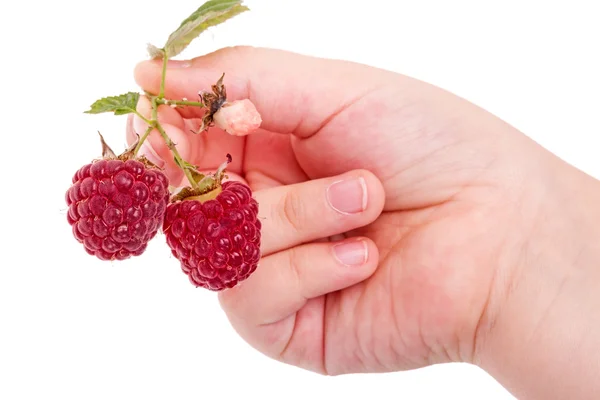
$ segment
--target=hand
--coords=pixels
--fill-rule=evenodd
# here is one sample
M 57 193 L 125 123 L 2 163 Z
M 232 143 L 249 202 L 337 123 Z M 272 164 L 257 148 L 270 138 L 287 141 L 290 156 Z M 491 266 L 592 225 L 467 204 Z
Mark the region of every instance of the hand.
M 281 361 L 326 374 L 403 370 L 449 361 L 480 362 L 488 353 L 491 338 L 514 278 L 525 266 L 533 232 L 539 233 L 540 214 L 553 177 L 565 165 L 516 130 L 477 107 L 445 91 L 398 74 L 348 62 L 318 59 L 274 50 L 232 47 L 189 61 L 170 61 L 166 84 L 166 97 L 196 99 L 198 90 L 208 88 L 224 73 L 229 99 L 250 98 L 264 118 L 261 131 L 241 139 L 215 130 L 197 136 L 189 131 L 197 129 L 202 112 L 189 108 L 175 110 L 162 105 L 159 116 L 183 157 L 209 170 L 220 164 L 228 151 L 234 158 L 229 170 L 252 186 L 263 216 L 263 259 L 256 273 L 236 288 L 219 293 L 221 303 L 236 331 L 255 348 Z M 142 89 L 158 93 L 161 63 L 150 61 L 138 64 L 134 76 Z M 157 134 L 150 135 L 152 150 L 173 181 L 183 178 Z M 145 126 L 141 119 L 131 118 L 128 139 L 133 142 L 133 131 L 144 132 Z M 138 110 L 147 114 L 149 105 L 141 100 Z

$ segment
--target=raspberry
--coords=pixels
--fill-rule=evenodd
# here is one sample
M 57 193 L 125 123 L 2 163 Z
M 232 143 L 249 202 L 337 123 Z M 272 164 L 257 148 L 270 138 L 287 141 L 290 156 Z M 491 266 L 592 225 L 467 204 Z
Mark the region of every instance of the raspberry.
M 169 199 L 168 180 L 162 172 L 155 168 L 149 167 L 144 158 L 133 159 L 129 153 L 116 157 L 103 141 L 106 157 L 83 166 L 73 175 L 71 187 L 66 191 L 66 202 L 68 206 L 67 220 L 72 227 L 73 234 L 88 253 L 102 260 L 124 260 L 133 256 L 139 256 L 144 252 L 149 241 L 156 235 L 162 224 Z
M 197 107 L 204 110 L 198 133 L 207 131 L 210 127 L 219 126 L 231 135 L 246 136 L 259 128 L 262 118 L 250 100 L 228 102 L 223 73 L 218 81 L 210 87 L 211 91 L 199 90 L 200 102 L 165 98 L 168 67 L 162 69 L 158 93 L 128 91 L 119 95 L 103 97 L 93 102 L 85 114 L 100 114 L 129 115 L 127 130 L 128 137 L 137 136 L 137 140 L 124 152 L 117 156 L 106 144 L 100 133 L 103 157 L 80 168 L 73 177 L 71 187 L 66 191 L 67 217 L 73 234 L 88 253 L 102 260 L 123 260 L 143 254 L 148 244 L 163 226 L 168 244 L 193 283 L 216 291 L 232 286 L 248 277 L 257 267 L 260 256 L 261 225 L 257 218 L 258 204 L 252 197 L 251 189 L 243 184 L 223 183 L 226 165 L 231 163 L 231 155 L 217 170 L 215 174 L 203 175 L 197 167 L 182 157 L 179 151 L 186 143 L 177 144 L 170 138 L 171 128 L 161 123 L 159 107 L 166 105 L 174 109 Z M 218 25 L 248 9 L 239 2 L 208 1 L 186 18 L 176 30 L 171 33 L 162 49 L 149 43 L 146 49 L 152 59 L 161 60 L 164 68 L 169 59 L 183 51 L 204 29 L 189 29 L 197 25 Z M 182 171 L 191 187 L 175 188 L 162 171 L 140 152 L 153 132 L 158 134 L 172 155 L 172 159 Z M 160 157 L 154 155 L 158 164 L 171 157 L 161 153 Z M 182 189 L 170 199 L 170 189 Z M 170 218 L 165 218 L 168 209 Z
M 257 130 L 262 121 L 261 117 L 253 103 L 248 99 L 243 99 L 223 104 L 219 110 L 213 116 L 213 120 L 215 125 L 231 135 L 238 136 L 245 136 Z
M 175 257 L 179 260 L 183 271 L 195 286 L 217 291 L 233 287 L 238 283 L 246 279 L 256 270 L 260 257 L 261 223 L 258 217 L 258 203 L 253 197 L 249 187 L 239 182 L 227 181 L 220 186 L 220 190 L 214 190 L 200 200 L 193 196 L 168 204 L 163 227 L 167 243 Z

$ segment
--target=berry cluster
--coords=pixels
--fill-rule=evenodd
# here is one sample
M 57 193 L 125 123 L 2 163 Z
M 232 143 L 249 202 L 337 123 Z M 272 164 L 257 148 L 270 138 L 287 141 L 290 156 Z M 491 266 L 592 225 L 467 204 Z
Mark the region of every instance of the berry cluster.
M 101 136 L 102 156 L 78 169 L 64 198 L 68 207 L 67 218 L 75 238 L 90 255 L 106 261 L 121 261 L 143 254 L 149 242 L 162 230 L 172 254 L 179 260 L 182 269 L 193 285 L 215 291 L 233 287 L 250 276 L 257 268 L 260 257 L 261 225 L 258 215 L 258 204 L 248 186 L 239 182 L 225 181 L 227 165 L 231 162 L 231 156 L 212 174 L 202 175 L 196 166 L 183 159 L 158 121 L 157 109 L 160 104 L 169 104 L 174 107 L 198 107 L 206 109 L 198 135 L 216 126 L 231 135 L 242 136 L 252 133 L 260 126 L 261 118 L 253 104 L 247 99 L 228 102 L 222 75 L 210 92 L 202 92 L 199 102 L 165 99 L 165 79 L 167 60 L 177 55 L 196 37 L 209 26 L 214 26 L 248 10 L 241 1 L 223 0 L 209 0 L 186 19 L 169 37 L 164 47 L 148 46 L 151 57 L 163 59 L 163 72 L 160 91 L 157 95 L 146 93 L 152 103 L 152 119 L 144 118 L 136 109 L 140 94 L 131 92 L 119 96 L 105 97 L 95 102 L 87 113 L 94 114 L 109 112 L 119 115 L 134 113 L 148 124 L 148 129 L 137 141 L 120 155 L 116 155 Z M 164 172 L 138 152 L 150 133 L 154 128 L 160 133 L 178 165 L 185 174 L 190 186 L 172 189 Z

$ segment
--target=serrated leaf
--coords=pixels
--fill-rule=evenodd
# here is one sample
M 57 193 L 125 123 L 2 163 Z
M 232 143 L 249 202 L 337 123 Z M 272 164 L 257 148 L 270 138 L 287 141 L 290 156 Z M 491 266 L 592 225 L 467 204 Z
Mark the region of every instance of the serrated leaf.
M 243 0 L 209 0 L 201 6 L 180 24 L 180 26 L 171 34 L 162 50 L 170 58 L 174 57 L 181 53 L 188 45 L 204 31 L 208 28 L 222 23 L 250 9 L 242 4 Z M 160 53 L 155 51 L 149 51 L 153 58 L 159 58 L 163 56 Z M 156 46 L 154 46 L 148 48 L 154 50 Z
M 136 109 L 140 94 L 135 92 L 129 92 L 121 95 L 105 97 L 98 100 L 91 105 L 89 110 L 84 112 L 90 114 L 97 114 L 101 113 L 112 112 L 116 115 L 122 115 L 132 113 L 136 111 Z

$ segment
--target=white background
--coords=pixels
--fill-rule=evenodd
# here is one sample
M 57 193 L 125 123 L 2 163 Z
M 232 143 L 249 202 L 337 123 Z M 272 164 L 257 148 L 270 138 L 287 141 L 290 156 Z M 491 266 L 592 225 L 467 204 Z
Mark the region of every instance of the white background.
M 492 378 L 472 366 L 447 365 L 391 374 L 322 377 L 270 360 L 246 345 L 231 329 L 213 293 L 191 287 L 161 240 L 154 241 L 145 256 L 113 266 L 89 257 L 73 239 L 65 216 L 64 195 L 75 169 L 99 155 L 97 129 L 117 151 L 125 146 L 124 117 L 86 115 L 82 113 L 97 98 L 137 89 L 132 76 L 133 66 L 144 57 L 147 41 L 160 45 L 183 18 L 200 5 L 200 1 L 110 0 L 97 1 L 7 1 L 0 4 L 1 62 L 1 224 L 3 235 L 0 259 L 0 399 L 212 399 L 235 398 L 300 399 L 512 399 Z M 252 11 L 208 32 L 181 56 L 191 57 L 234 44 L 276 47 L 308 54 L 357 61 L 407 74 L 446 88 L 494 112 L 566 160 L 599 178 L 598 137 L 600 133 L 599 20 L 594 1 L 408 1 L 246 0 Z

